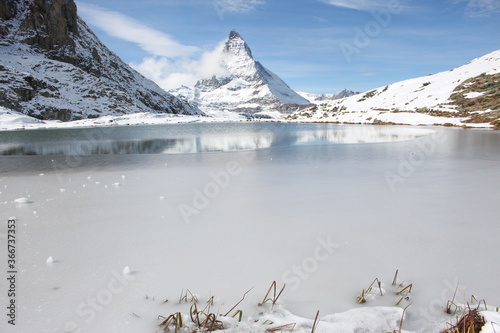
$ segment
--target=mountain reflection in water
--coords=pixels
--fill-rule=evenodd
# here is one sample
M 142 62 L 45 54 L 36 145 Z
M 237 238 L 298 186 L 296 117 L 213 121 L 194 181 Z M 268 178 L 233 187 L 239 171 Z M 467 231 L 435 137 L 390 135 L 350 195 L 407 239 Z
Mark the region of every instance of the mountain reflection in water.
M 4 139 L 0 133 L 0 155 L 84 155 L 149 154 L 174 154 L 239 151 L 298 145 L 323 144 L 339 144 L 389 142 L 407 140 L 433 133 L 433 130 L 428 129 L 392 126 L 376 126 L 308 125 L 263 123 L 262 126 L 247 128 L 241 132 L 241 125 L 223 131 L 213 130 L 199 133 L 199 127 L 188 128 L 182 133 L 172 133 L 166 129 L 162 132 L 159 125 L 152 134 L 153 138 L 140 138 L 145 135 L 141 131 L 148 131 L 151 127 L 142 128 L 139 126 L 122 128 L 117 131 L 107 131 L 105 135 L 96 135 L 92 132 L 100 133 L 100 128 L 77 129 L 73 135 L 68 134 L 68 130 L 34 131 L 22 131 L 12 132 Z M 217 126 L 213 124 L 202 124 L 207 127 Z

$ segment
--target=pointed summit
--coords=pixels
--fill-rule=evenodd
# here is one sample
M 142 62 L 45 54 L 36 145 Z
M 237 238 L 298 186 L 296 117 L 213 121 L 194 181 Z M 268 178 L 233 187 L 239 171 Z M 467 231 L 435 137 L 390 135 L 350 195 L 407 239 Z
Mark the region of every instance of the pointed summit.
M 232 30 L 229 35 L 229 37 L 225 45 L 224 50 L 226 53 L 235 55 L 240 56 L 245 56 L 245 55 L 252 59 L 253 59 L 252 53 L 249 47 L 241 36 L 236 30 Z
M 235 30 L 234 29 L 232 30 L 231 31 L 229 35 L 229 40 L 238 38 L 241 39 L 242 39 L 241 35 Z

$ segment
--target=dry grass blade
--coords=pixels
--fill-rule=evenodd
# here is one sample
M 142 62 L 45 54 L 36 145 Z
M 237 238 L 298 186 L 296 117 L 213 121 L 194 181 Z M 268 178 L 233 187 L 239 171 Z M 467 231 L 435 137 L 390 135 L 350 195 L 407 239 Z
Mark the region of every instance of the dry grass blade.
M 446 309 L 446 313 L 451 314 L 452 314 L 452 307 L 454 307 L 453 315 L 455 315 L 459 308 L 459 306 L 452 301 L 454 300 L 448 300 L 447 302 Z
M 244 294 L 242 297 L 242 299 L 238 302 L 225 314 L 223 315 L 226 316 L 230 313 L 244 300 L 246 295 L 253 289 L 253 287 L 246 292 Z
M 414 285 L 410 284 L 409 285 L 405 287 L 400 291 L 395 294 L 400 295 L 407 295 L 411 293 L 412 292 L 412 288 L 413 286 Z
M 277 285 L 276 281 L 273 281 L 265 296 L 264 297 L 262 302 L 257 305 L 261 306 L 266 303 L 266 302 L 271 301 L 272 305 L 274 306 L 277 301 L 286 287 L 286 282 L 283 286 L 279 292 L 278 294 L 277 291 Z M 273 297 L 268 298 L 268 297 L 272 289 L 273 291 Z
M 456 325 L 450 327 L 450 328 L 443 331 L 440 333 L 479 333 L 485 324 L 484 318 L 480 315 L 477 309 L 473 309 L 467 308 L 459 319 Z
M 402 296 L 396 304 L 397 305 L 398 305 L 404 300 L 409 301 L 410 299 L 410 297 L 408 296 Z
M 488 310 L 488 307 L 484 299 L 480 301 L 479 300 L 478 306 L 478 310 L 481 304 L 481 301 L 484 305 L 484 309 L 487 310 Z
M 223 330 L 224 326 L 222 322 L 218 320 L 217 321 L 217 316 L 213 313 L 209 313 L 211 314 L 208 314 L 204 322 L 203 321 L 203 326 L 201 327 L 202 331 L 200 332 L 205 332 L 205 330 L 212 331 L 219 330 Z
M 159 324 L 159 327 L 163 328 L 163 332 L 167 332 L 171 330 L 169 329 L 171 325 L 175 328 L 175 332 L 178 333 L 183 324 L 182 319 L 182 314 L 179 312 L 176 313 L 171 315 L 167 317 L 160 316 L 157 318 L 161 318 L 165 319 Z
M 404 317 L 406 310 L 411 304 L 408 305 L 403 309 L 401 318 L 400 322 L 399 329 L 398 333 L 401 333 L 402 332 L 402 328 L 404 319 Z
M 453 314 L 455 314 L 458 309 L 458 307 L 455 303 L 454 300 L 456 296 L 457 291 L 459 286 L 458 282 L 455 291 L 453 295 L 453 298 L 447 302 L 446 311 L 446 313 L 451 314 L 451 307 L 454 306 L 455 306 L 455 310 Z M 474 297 L 473 294 L 472 297 Z
M 357 299 L 357 303 L 360 304 L 366 303 L 366 300 L 364 296 L 365 294 L 365 290 L 363 289 L 360 295 L 358 295 Z
M 397 280 L 398 270 L 396 270 L 393 280 L 392 285 L 396 285 L 397 284 Z
M 288 331 L 292 331 L 295 327 L 296 323 L 292 323 L 284 325 L 283 325 L 267 329 L 265 330 L 268 332 L 276 332 L 280 331 L 281 332 Z
M 243 314 L 242 310 L 237 310 L 231 317 L 233 318 L 237 316 L 238 316 L 238 322 L 241 322 Z
M 203 311 L 199 311 L 195 302 L 190 309 L 190 316 L 192 321 L 197 327 L 201 329 L 201 332 L 209 331 L 222 330 L 224 329 L 224 325 L 221 321 L 217 320 L 217 315 L 213 313 L 210 313 L 210 304 L 209 302 Z
M 375 278 L 374 280 L 366 290 L 366 292 L 370 292 L 372 290 L 373 286 L 375 283 L 376 282 L 379 289 L 380 295 L 383 296 L 382 288 L 381 287 L 381 282 L 377 279 L 379 278 Z
M 184 294 L 184 290 L 182 289 L 180 298 L 179 299 L 179 303 L 186 302 L 188 302 L 188 293 L 190 297 L 190 301 L 196 303 L 198 300 L 196 296 L 195 296 L 188 288 Z
M 368 288 L 362 290 L 361 294 L 357 296 L 357 303 L 360 304 L 366 303 L 366 301 L 365 294 L 370 293 L 373 288 L 373 287 L 375 284 L 376 283 L 378 287 L 380 295 L 383 296 L 383 291 L 381 287 L 381 281 L 378 280 L 378 278 L 375 278 Z
M 315 331 L 317 327 L 318 323 L 319 325 L 319 319 L 318 321 L 320 311 L 318 310 L 316 314 L 315 319 L 312 326 L 311 333 L 315 333 Z
M 194 304 L 190 307 L 190 317 L 191 319 L 198 327 L 201 326 L 201 322 L 199 317 L 200 313 L 198 310 L 196 303 L 192 303 Z

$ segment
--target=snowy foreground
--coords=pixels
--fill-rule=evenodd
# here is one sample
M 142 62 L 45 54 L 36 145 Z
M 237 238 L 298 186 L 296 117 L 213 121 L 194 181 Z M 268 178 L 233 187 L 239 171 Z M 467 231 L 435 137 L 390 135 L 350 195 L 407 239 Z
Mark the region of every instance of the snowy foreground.
M 238 133 L 242 133 L 240 126 L 266 145 L 239 151 L 230 150 L 236 146 L 249 147 L 252 136 L 244 137 L 245 145 L 218 135 L 229 124 L 197 124 L 159 125 L 154 130 L 168 132 L 181 125 L 184 132 L 192 132 L 200 146 L 210 142 L 210 153 L 143 154 L 78 156 L 0 156 L 0 209 L 2 220 L 15 219 L 17 226 L 18 295 L 16 326 L 8 325 L 5 317 L 0 323 L 0 332 L 162 332 L 167 318 L 170 331 L 175 331 L 174 324 L 182 318 L 183 332 L 192 332 L 196 325 L 190 315 L 197 306 L 200 323 L 205 320 L 229 332 L 312 332 L 350 333 L 439 332 L 458 320 L 466 304 L 479 309 L 487 322 L 482 333 L 500 332 L 498 277 L 500 180 L 500 132 L 488 130 L 379 126 L 358 126 L 237 123 Z M 0 224 L 0 246 L 6 248 L 7 223 Z M 287 144 L 290 130 L 303 141 Z M 265 296 L 272 281 L 276 281 L 276 290 Z M 453 300 L 450 314 L 445 313 L 447 302 Z M 331 144 L 317 143 L 318 134 Z M 8 302 L 3 291 L 1 299 L 2 307 Z M 308 130 L 298 135 L 303 125 Z M 19 131 L 30 135 L 37 131 Z M 362 144 L 356 135 L 366 138 Z

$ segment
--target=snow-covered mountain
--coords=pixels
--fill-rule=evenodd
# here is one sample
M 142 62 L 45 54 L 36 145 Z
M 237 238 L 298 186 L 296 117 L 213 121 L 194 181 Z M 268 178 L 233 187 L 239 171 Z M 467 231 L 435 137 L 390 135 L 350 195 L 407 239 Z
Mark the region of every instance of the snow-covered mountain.
M 0 106 L 40 119 L 55 119 L 65 121 L 98 117 L 105 115 L 119 115 L 142 112 L 185 114 L 203 114 L 200 110 L 168 93 L 130 67 L 104 45 L 100 41 L 77 14 L 77 8 L 73 0 L 0 0 Z
M 307 99 L 301 96 L 289 87 L 284 81 L 253 58 L 251 50 L 239 33 L 233 30 L 221 51 L 220 60 L 220 66 L 223 73 L 200 79 L 194 87 L 182 87 L 169 92 L 195 103 L 203 110 L 225 110 L 237 112 L 254 113 L 265 111 L 279 111 L 287 113 L 297 110 L 310 103 Z
M 334 100 L 345 98 L 354 95 L 358 94 L 361 92 L 356 92 L 351 90 L 345 89 L 341 91 L 333 94 L 324 93 L 320 94 L 316 94 L 304 92 L 296 92 L 300 95 L 308 100 L 312 103 L 321 103 L 325 101 L 329 101 Z
M 316 102 L 316 106 L 291 114 L 287 119 L 298 121 L 362 123 L 376 123 L 417 124 L 430 125 L 434 124 L 460 126 L 493 126 L 500 127 L 500 50 L 498 50 L 476 59 L 460 67 L 436 74 L 403 81 L 339 100 Z

